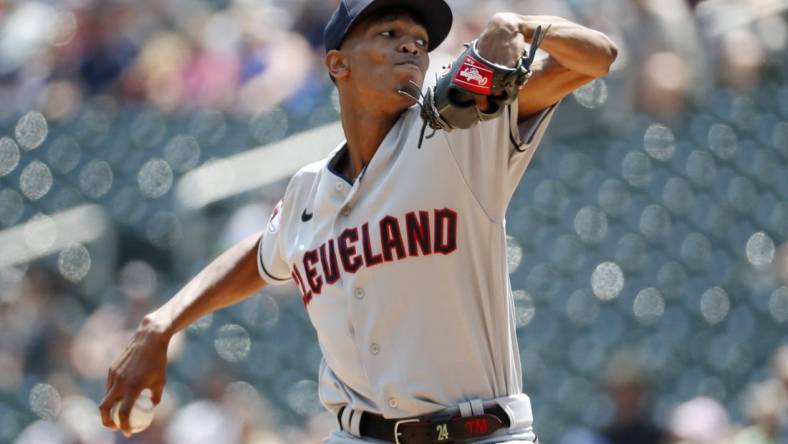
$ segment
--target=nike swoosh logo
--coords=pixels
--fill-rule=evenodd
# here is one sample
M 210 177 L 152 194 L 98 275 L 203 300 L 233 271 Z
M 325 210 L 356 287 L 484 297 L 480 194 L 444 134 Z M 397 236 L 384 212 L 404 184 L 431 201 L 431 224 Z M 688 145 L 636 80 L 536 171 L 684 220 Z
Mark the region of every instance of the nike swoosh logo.
M 305 209 L 301 216 L 302 223 L 303 222 L 308 222 L 313 218 L 313 214 L 307 212 L 307 209 Z

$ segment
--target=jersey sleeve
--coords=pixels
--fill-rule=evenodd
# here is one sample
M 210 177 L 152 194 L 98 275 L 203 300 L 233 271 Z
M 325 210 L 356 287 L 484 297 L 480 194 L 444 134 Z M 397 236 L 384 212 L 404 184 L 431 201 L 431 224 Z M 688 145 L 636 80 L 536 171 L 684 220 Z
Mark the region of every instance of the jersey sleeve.
M 283 260 L 280 237 L 280 226 L 282 218 L 283 201 L 280 201 L 273 210 L 258 246 L 257 262 L 260 275 L 269 285 L 283 285 L 291 280 L 288 264 Z
M 510 200 L 525 171 L 530 163 L 559 104 L 554 105 L 539 112 L 518 124 L 517 102 L 508 107 L 501 116 L 493 120 L 481 122 L 473 128 L 466 130 L 457 130 L 445 133 L 450 151 L 469 187 L 490 218 L 497 221 L 503 219 Z

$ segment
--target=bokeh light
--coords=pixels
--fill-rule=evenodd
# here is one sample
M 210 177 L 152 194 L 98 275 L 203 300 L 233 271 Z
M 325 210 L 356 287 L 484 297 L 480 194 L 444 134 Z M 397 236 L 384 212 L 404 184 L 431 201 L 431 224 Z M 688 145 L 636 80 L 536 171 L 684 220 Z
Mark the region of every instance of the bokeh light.
M 728 201 L 732 207 L 741 213 L 749 213 L 753 208 L 757 198 L 757 190 L 755 186 L 747 177 L 737 176 L 730 183 L 728 189 Z
M 174 246 L 180 239 L 183 231 L 182 224 L 177 215 L 167 211 L 159 211 L 152 216 L 147 222 L 145 226 L 148 240 L 155 245 L 161 248 L 168 248 Z
M 655 323 L 663 316 L 665 309 L 664 299 L 658 289 L 654 288 L 647 288 L 639 292 L 635 298 L 633 306 L 633 311 L 635 316 L 640 323 L 646 325 L 650 325 Z
M 664 207 L 657 205 L 650 205 L 641 213 L 640 224 L 640 232 L 647 238 L 655 242 L 665 239 L 670 234 L 671 228 L 671 217 Z
M 17 123 L 15 130 L 15 136 L 17 141 L 22 148 L 26 150 L 32 150 L 37 148 L 46 140 L 48 133 L 48 126 L 46 118 L 39 112 L 35 111 L 31 111 L 22 116 Z
M 675 261 L 669 261 L 661 266 L 657 274 L 657 284 L 662 294 L 669 299 L 674 299 L 679 297 L 683 292 L 689 281 L 689 278 L 685 269 L 681 264 Z
M 708 187 L 712 186 L 717 176 L 717 170 L 715 161 L 712 155 L 704 151 L 696 150 L 689 154 L 686 164 L 686 170 L 687 176 L 695 185 L 702 187 Z
M 776 322 L 781 324 L 788 322 L 788 287 L 783 286 L 775 290 L 770 297 L 769 306 L 769 310 L 771 315 Z
M 272 143 L 281 139 L 287 134 L 288 128 L 288 118 L 286 113 L 280 109 L 273 110 L 264 112 L 257 115 L 250 121 L 250 130 L 252 135 L 257 143 L 264 144 Z
M 46 155 L 47 163 L 51 166 L 53 170 L 60 174 L 67 174 L 74 170 L 80 162 L 82 154 L 80 147 L 76 140 L 72 137 L 68 136 L 60 136 L 53 141 L 48 150 Z
M 601 107 L 607 102 L 609 93 L 607 83 L 602 79 L 597 79 L 576 90 L 573 94 L 578 103 L 585 107 L 585 108 L 594 109 Z
M 138 185 L 142 194 L 149 198 L 155 199 L 161 197 L 168 192 L 172 187 L 174 179 L 174 175 L 172 169 L 167 161 L 160 159 L 151 159 L 141 168 L 137 176 Z
M 628 152 L 622 162 L 622 173 L 623 177 L 631 186 L 639 188 L 645 187 L 647 185 L 651 182 L 652 174 L 652 166 L 649 156 L 644 153 L 638 152 Z
M 645 150 L 653 159 L 664 162 L 670 160 L 673 156 L 676 146 L 675 136 L 669 127 L 659 124 L 651 124 L 644 135 L 644 146 Z
M 695 195 L 691 184 L 686 179 L 675 177 L 668 180 L 664 187 L 662 197 L 664 205 L 673 213 L 677 215 L 688 215 L 695 206 Z
M 629 208 L 631 204 L 631 196 L 627 188 L 626 184 L 616 179 L 607 179 L 600 188 L 598 194 L 598 201 L 601 208 L 609 215 L 615 217 L 621 217 Z
M 624 270 L 630 272 L 635 272 L 640 270 L 644 265 L 646 260 L 648 247 L 642 236 L 633 233 L 629 233 L 621 237 L 616 244 L 615 253 L 616 262 Z
M 510 273 L 514 273 L 519 267 L 522 262 L 523 256 L 523 251 L 521 246 L 519 242 L 515 237 L 511 236 L 507 236 L 506 244 L 507 252 L 507 266 Z
M 48 165 L 36 160 L 26 166 L 21 172 L 19 186 L 21 191 L 28 199 L 33 201 L 38 200 L 45 196 L 50 190 L 53 184 L 53 177 Z
M 197 335 L 199 335 L 206 332 L 211 326 L 213 322 L 214 315 L 210 313 L 202 317 L 188 326 L 188 332 Z
M 58 268 L 62 276 L 68 280 L 75 283 L 80 281 L 89 273 L 91 266 L 91 259 L 89 251 L 83 245 L 75 244 L 61 250 L 58 256 Z
M 7 137 L 0 138 L 0 177 L 8 175 L 15 170 L 19 163 L 20 159 L 20 153 L 19 148 L 15 141 Z
M 266 330 L 274 327 L 279 320 L 280 316 L 280 312 L 279 305 L 275 299 L 267 294 L 261 294 L 257 296 L 249 299 L 241 304 L 241 316 L 246 326 L 252 329 L 262 330 Z
M 87 163 L 82 169 L 79 176 L 79 182 L 80 188 L 85 195 L 93 199 L 97 199 L 102 197 L 108 193 L 112 187 L 114 182 L 114 175 L 111 167 L 106 161 L 94 160 Z
M 226 385 L 224 392 L 224 398 L 238 408 L 238 413 L 245 413 L 254 416 L 265 407 L 263 401 L 258 392 L 250 383 L 243 381 L 236 381 Z
M 241 362 L 247 358 L 251 349 L 251 340 L 249 334 L 242 326 L 235 324 L 225 324 L 217 331 L 214 343 L 214 347 L 219 356 L 226 361 L 233 363 Z
M 184 173 L 194 168 L 199 164 L 201 155 L 201 149 L 199 144 L 194 137 L 188 136 L 175 136 L 167 145 L 165 149 L 165 160 L 171 166 L 173 170 L 179 173 Z
M 154 294 L 157 288 L 158 280 L 156 272 L 151 265 L 143 261 L 133 260 L 124 265 L 120 271 L 119 280 L 119 286 L 125 295 L 133 299 L 145 299 Z
M 524 290 L 517 290 L 513 292 L 513 297 L 515 305 L 515 318 L 516 328 L 523 328 L 530 324 L 536 313 L 536 308 L 534 300 L 529 293 Z
M 595 298 L 595 294 L 591 291 L 587 289 L 577 290 L 571 294 L 567 303 L 566 310 L 567 315 L 573 323 L 584 326 L 592 324 L 596 320 L 599 313 L 599 300 Z
M 311 380 L 301 380 L 292 386 L 287 395 L 287 402 L 294 411 L 305 416 L 311 416 L 323 411 L 318 398 L 317 383 Z
M 608 221 L 606 215 L 600 208 L 589 206 L 581 209 L 577 214 L 574 221 L 575 230 L 578 235 L 584 242 L 591 243 L 598 243 L 606 238 L 608 231 Z
M 534 191 L 534 203 L 536 209 L 546 216 L 551 217 L 558 217 L 567 205 L 567 191 L 565 186 L 556 180 L 545 180 L 540 182 Z
M 726 291 L 719 287 L 714 287 L 707 290 L 703 293 L 700 304 L 700 311 L 706 322 L 713 325 L 722 322 L 728 314 L 730 307 L 730 300 Z
M 708 238 L 701 233 L 689 233 L 684 239 L 681 245 L 681 256 L 686 266 L 694 271 L 701 271 L 705 270 L 710 266 L 712 258 L 712 245 Z
M 131 138 L 139 148 L 147 148 L 160 144 L 166 133 L 166 125 L 163 116 L 158 112 L 151 109 L 142 112 L 132 121 L 130 131 Z
M 762 232 L 759 232 L 752 235 L 747 242 L 746 247 L 746 257 L 751 264 L 756 267 L 762 267 L 770 265 L 774 259 L 775 251 L 775 245 L 773 240 L 766 234 Z
M 732 159 L 738 153 L 738 138 L 734 130 L 728 125 L 719 123 L 714 125 L 709 129 L 708 144 L 710 149 L 719 159 L 726 160 Z
M 15 224 L 21 217 L 25 208 L 25 204 L 21 195 L 12 189 L 0 189 L 0 225 L 7 226 L 5 227 Z
M 42 419 L 47 420 L 55 420 L 58 416 L 61 410 L 62 402 L 60 392 L 51 385 L 43 383 L 38 383 L 30 391 L 28 400 L 31 410 Z
M 594 270 L 591 276 L 591 287 L 595 296 L 602 301 L 608 301 L 614 299 L 620 294 L 624 287 L 625 280 L 623 271 L 619 265 L 613 262 L 605 262 L 597 266 Z

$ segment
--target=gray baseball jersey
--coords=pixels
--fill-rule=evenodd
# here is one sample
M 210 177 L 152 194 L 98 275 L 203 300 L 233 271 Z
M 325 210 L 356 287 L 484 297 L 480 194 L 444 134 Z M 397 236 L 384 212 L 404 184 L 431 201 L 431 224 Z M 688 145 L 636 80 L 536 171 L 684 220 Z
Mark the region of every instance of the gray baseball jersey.
M 426 415 L 472 399 L 490 400 L 522 393 L 521 369 L 506 254 L 505 213 L 510 200 L 557 106 L 549 108 L 518 126 L 516 104 L 500 118 L 481 123 L 471 130 L 439 131 L 418 148 L 422 122 L 417 106 L 404 111 L 358 179 L 351 183 L 338 173 L 336 166 L 348 152 L 344 142 L 325 159 L 307 166 L 294 175 L 281 202 L 275 209 L 260 244 L 258 262 L 261 275 L 271 285 L 294 282 L 301 293 L 324 357 L 320 371 L 319 396 L 325 406 L 336 413 L 342 406 L 398 418 Z

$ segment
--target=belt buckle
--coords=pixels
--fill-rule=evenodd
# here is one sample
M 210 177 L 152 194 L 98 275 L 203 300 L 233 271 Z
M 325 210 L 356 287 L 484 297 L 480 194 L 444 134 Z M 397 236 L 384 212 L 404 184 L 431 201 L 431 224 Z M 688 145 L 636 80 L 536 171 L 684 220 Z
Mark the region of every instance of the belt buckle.
M 419 419 L 407 419 L 403 420 L 400 420 L 395 423 L 394 430 L 394 434 L 395 444 L 402 444 L 399 439 L 402 434 L 399 431 L 399 427 L 404 424 L 412 423 L 416 423 L 419 422 Z

